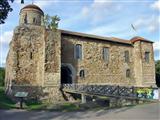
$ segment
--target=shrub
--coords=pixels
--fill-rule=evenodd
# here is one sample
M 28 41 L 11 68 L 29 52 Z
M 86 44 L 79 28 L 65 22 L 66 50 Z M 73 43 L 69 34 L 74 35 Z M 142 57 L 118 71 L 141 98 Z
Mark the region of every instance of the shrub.
M 5 73 L 5 69 L 4 68 L 0 68 L 0 86 L 4 86 Z

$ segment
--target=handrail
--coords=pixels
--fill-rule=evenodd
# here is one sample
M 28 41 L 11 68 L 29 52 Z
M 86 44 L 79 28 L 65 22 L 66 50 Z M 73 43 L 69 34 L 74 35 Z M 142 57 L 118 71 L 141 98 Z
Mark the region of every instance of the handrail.
M 62 89 L 65 91 L 81 93 L 84 93 L 92 95 L 96 95 L 112 97 L 121 97 L 131 99 L 153 99 L 154 93 L 153 93 L 155 89 L 157 89 L 158 88 L 148 87 L 137 87 L 131 86 L 133 87 L 126 86 L 110 85 L 93 85 L 77 84 L 62 84 Z

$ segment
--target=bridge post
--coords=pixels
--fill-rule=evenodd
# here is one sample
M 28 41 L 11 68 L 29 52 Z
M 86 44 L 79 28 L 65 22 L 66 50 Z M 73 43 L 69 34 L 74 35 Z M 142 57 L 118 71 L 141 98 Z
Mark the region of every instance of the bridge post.
M 86 97 L 82 92 L 81 97 L 81 101 L 82 103 L 86 103 Z
M 160 88 L 158 88 L 158 96 L 160 102 Z

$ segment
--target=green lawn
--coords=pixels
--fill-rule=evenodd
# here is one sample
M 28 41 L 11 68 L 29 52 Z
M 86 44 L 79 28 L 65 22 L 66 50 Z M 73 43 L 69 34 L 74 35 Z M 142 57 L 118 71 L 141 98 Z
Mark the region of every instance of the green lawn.
M 53 106 L 54 107 L 50 108 L 49 109 L 50 105 L 46 103 L 42 103 L 38 102 L 27 101 L 25 104 L 24 109 L 31 110 L 40 110 L 45 109 L 52 110 L 50 109 L 59 111 L 63 110 L 61 111 L 72 111 L 77 109 L 79 108 L 75 105 L 70 103 L 65 103 L 61 105 L 59 105 L 59 107 L 53 105 Z M 4 91 L 4 87 L 1 87 L 0 85 L 0 109 L 12 109 L 18 107 L 17 105 L 16 107 L 16 103 L 11 100 L 11 99 L 6 96 Z
M 0 87 L 0 109 L 8 109 L 15 108 L 15 103 L 5 95 L 4 91 L 4 87 Z
M 58 111 L 62 111 L 66 112 L 73 111 L 90 110 L 94 110 L 108 108 L 108 107 L 103 106 L 96 104 L 90 103 L 82 104 L 78 102 L 76 103 L 69 103 L 69 102 L 57 104 L 50 104 L 46 102 L 47 103 L 43 103 L 34 101 L 29 100 L 31 101 L 25 101 L 25 104 L 23 108 L 27 110 L 43 110 Z M 20 106 L 17 106 L 15 102 L 14 102 L 6 96 L 4 91 L 4 87 L 0 87 L 0 109 L 11 109 L 19 107 Z M 105 98 L 100 98 L 103 99 L 107 99 Z
M 19 107 L 15 105 L 17 104 L 14 102 L 6 96 L 4 91 L 4 87 L 0 87 L 0 109 L 11 109 Z M 27 102 L 26 105 L 25 107 L 24 105 L 24 109 L 31 110 L 35 110 L 44 109 L 46 105 L 47 104 L 44 104 L 36 102 Z
M 42 110 L 46 109 L 47 105 L 48 104 L 38 102 L 34 102 L 28 101 L 30 102 L 26 102 L 26 106 L 25 109 L 30 110 Z

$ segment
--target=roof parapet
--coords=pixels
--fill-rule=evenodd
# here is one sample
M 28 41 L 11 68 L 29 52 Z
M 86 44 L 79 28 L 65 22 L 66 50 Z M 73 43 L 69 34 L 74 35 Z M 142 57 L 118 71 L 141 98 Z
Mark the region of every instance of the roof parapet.
M 132 41 L 130 42 L 134 44 L 134 43 L 138 41 L 142 41 L 147 42 L 154 43 L 154 42 L 146 39 L 142 37 L 136 36 L 137 37 L 133 37 L 130 41 Z

